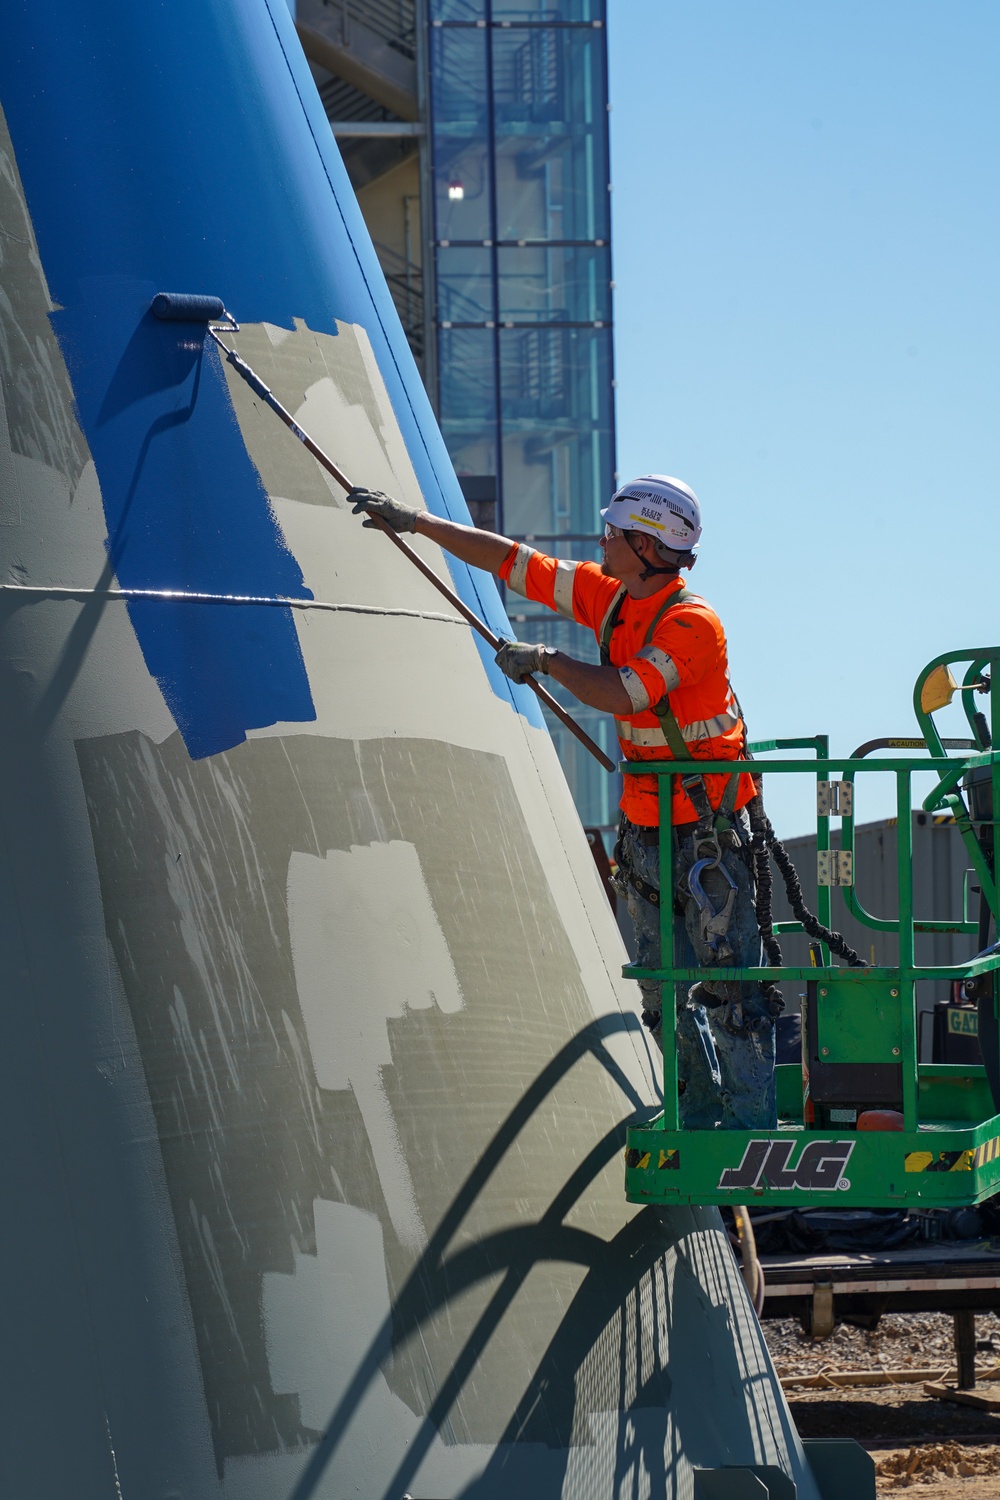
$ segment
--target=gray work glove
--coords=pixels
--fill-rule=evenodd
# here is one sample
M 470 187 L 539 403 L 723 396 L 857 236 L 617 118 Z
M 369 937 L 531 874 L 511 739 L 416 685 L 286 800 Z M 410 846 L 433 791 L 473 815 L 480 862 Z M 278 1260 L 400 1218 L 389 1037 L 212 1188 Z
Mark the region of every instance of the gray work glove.
M 496 663 L 507 676 L 516 683 L 522 683 L 529 674 L 537 672 L 548 673 L 550 660 L 554 652 L 553 648 L 539 644 L 531 645 L 513 641 L 504 641 L 495 658 Z
M 369 490 L 363 487 L 353 487 L 346 497 L 353 506 L 353 514 L 377 515 L 396 532 L 415 532 L 418 510 L 404 504 L 381 492 Z M 368 528 L 374 528 L 378 525 L 374 520 L 366 519 L 362 524 Z

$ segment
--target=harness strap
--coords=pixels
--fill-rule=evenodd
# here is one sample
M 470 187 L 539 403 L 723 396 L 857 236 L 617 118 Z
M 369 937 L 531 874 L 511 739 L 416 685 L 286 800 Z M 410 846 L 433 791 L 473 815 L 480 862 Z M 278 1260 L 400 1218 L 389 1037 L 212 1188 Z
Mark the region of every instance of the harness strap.
M 600 657 L 601 665 L 606 666 L 611 665 L 610 652 L 611 637 L 619 622 L 624 605 L 628 596 L 626 588 L 623 584 L 615 601 L 605 618 L 599 638 Z
M 665 694 L 656 704 L 651 705 L 652 711 L 657 717 L 673 758 L 677 760 L 687 759 L 689 753 L 678 722 L 669 702 L 669 694 Z M 701 774 L 691 773 L 680 778 L 682 787 L 692 804 L 699 824 L 706 829 L 712 828 L 715 820 L 704 778 Z M 656 628 L 665 614 L 676 605 L 686 602 L 693 595 L 685 588 L 681 588 L 669 596 L 655 616 L 648 629 L 644 645 L 651 644 Z M 734 789 L 733 802 L 736 794 Z
M 735 772 L 729 777 L 717 814 L 713 812 L 703 775 L 694 773 L 680 778 L 682 787 L 691 802 L 699 823 L 706 828 L 731 822 L 739 789 L 739 773 Z M 665 695 L 650 709 L 657 717 L 673 759 L 684 760 L 690 756 L 678 722 L 669 702 L 669 693 Z M 610 665 L 610 645 L 613 632 L 618 624 L 628 595 L 624 587 L 605 619 L 599 640 L 601 665 Z M 643 646 L 651 645 L 657 626 L 668 611 L 694 597 L 692 591 L 683 587 L 669 595 L 654 617 L 647 631 Z

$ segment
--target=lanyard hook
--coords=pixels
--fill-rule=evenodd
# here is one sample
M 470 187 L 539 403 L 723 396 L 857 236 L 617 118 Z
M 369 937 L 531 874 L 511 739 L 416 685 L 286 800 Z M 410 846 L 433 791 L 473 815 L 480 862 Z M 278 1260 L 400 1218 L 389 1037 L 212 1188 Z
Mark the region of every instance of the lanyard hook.
M 693 865 L 687 876 L 690 892 L 699 910 L 702 933 L 713 951 L 717 953 L 728 931 L 738 888 L 736 882 L 721 860 L 721 850 L 716 859 L 702 858 Z M 704 871 L 711 868 L 717 868 L 728 884 L 729 890 L 724 904 L 718 912 L 713 912 L 711 902 L 702 885 L 701 878 Z

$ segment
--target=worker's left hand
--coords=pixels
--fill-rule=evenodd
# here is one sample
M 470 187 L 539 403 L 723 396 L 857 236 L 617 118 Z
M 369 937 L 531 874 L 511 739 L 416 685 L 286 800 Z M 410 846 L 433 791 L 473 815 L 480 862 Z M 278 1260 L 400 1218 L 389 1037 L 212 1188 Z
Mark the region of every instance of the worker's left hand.
M 360 486 L 355 486 L 348 493 L 347 499 L 352 505 L 354 514 L 365 514 L 367 518 L 362 523 L 364 527 L 375 528 L 378 524 L 370 517 L 377 516 L 397 532 L 415 532 L 418 511 L 379 491 L 372 491 Z
M 552 648 L 540 644 L 534 645 L 505 641 L 501 646 L 495 658 L 496 663 L 509 678 L 518 683 L 522 683 L 529 674 L 537 672 L 548 673 L 550 659 L 554 653 Z

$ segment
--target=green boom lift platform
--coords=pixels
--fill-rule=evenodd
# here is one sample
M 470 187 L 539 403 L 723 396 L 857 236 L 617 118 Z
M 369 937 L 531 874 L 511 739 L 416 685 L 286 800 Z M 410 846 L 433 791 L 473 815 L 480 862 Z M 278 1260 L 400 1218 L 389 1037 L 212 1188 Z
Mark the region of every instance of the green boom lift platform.
M 870 928 L 898 934 L 899 962 L 895 968 L 835 966 L 825 944 L 814 949 L 815 967 L 681 969 L 674 964 L 671 902 L 661 906 L 661 969 L 624 968 L 626 977 L 663 981 L 663 1114 L 627 1131 L 625 1190 L 630 1202 L 940 1208 L 976 1204 L 1000 1191 L 1000 1045 L 997 1020 L 999 945 L 987 946 L 996 929 L 1000 790 L 1000 693 L 990 693 L 990 723 L 976 705 L 976 693 L 988 693 L 1000 652 L 999 647 L 946 653 L 925 667 L 914 688 L 914 705 L 923 738 L 874 740 L 847 759 L 830 759 L 826 737 L 751 743 L 750 754 L 812 749 L 816 757 L 740 762 L 757 776 L 810 775 L 817 781 L 817 848 L 820 922 L 830 927 L 832 889 L 838 885 L 851 913 Z M 803 1064 L 779 1064 L 777 1130 L 680 1130 L 672 987 L 708 978 L 796 982 L 804 985 Z M 978 920 L 969 915 L 967 898 L 963 921 L 915 920 L 913 911 L 912 778 L 921 772 L 937 779 L 922 808 L 953 813 L 980 891 Z M 854 886 L 854 786 L 859 774 L 891 775 L 896 779 L 898 919 L 880 918 L 863 909 Z M 917 1046 L 916 983 L 962 980 L 967 997 L 978 1001 L 982 1066 L 921 1064 Z M 977 956 L 962 965 L 925 967 L 914 964 L 915 933 L 958 932 L 976 937 Z M 696 772 L 732 772 L 734 762 L 672 761 L 656 765 L 661 794 L 660 869 L 672 869 L 671 778 Z M 972 738 L 942 740 L 932 716 L 959 692 Z M 856 1114 L 873 1109 L 901 1112 L 901 1129 L 856 1129 Z M 920 751 L 924 754 L 868 759 L 873 750 Z M 831 846 L 831 816 L 842 820 L 839 848 Z M 625 774 L 650 774 L 650 763 L 624 765 Z M 803 931 L 800 922 L 775 923 L 775 932 Z M 950 670 L 967 665 L 961 686 Z

